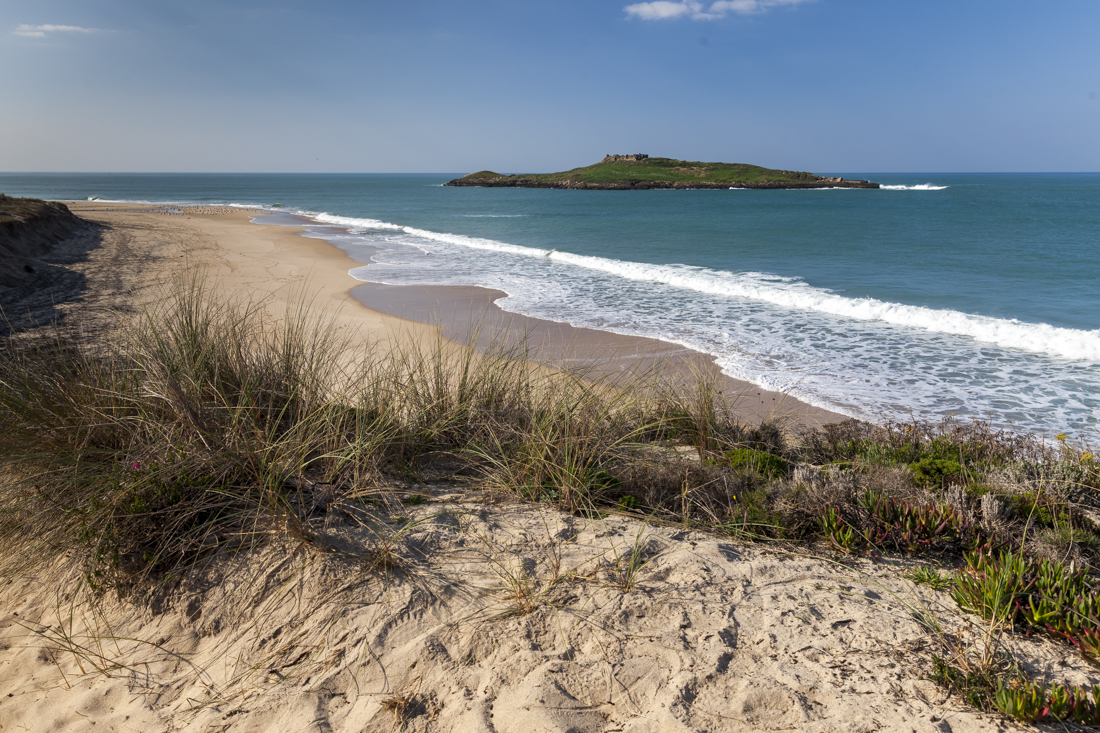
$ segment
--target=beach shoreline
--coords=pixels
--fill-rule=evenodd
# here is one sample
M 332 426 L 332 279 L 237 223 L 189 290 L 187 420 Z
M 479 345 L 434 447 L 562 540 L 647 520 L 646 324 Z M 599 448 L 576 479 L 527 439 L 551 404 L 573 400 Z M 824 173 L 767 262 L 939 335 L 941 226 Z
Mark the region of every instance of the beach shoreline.
M 513 344 L 522 337 L 524 351 L 548 366 L 580 370 L 592 376 L 639 375 L 659 370 L 674 380 L 684 380 L 713 367 L 713 357 L 670 342 L 585 328 L 509 313 L 494 303 L 506 293 L 479 287 L 447 286 L 397 286 L 365 282 L 350 276 L 349 270 L 371 264 L 353 259 L 337 245 L 315 235 L 303 236 L 312 220 L 294 214 L 279 223 L 266 223 L 269 211 L 230 207 L 66 201 L 73 213 L 115 231 L 125 231 L 131 239 L 145 237 L 155 240 L 147 256 L 148 264 L 129 287 L 138 300 L 147 300 L 178 271 L 200 267 L 215 287 L 236 295 L 268 301 L 267 309 L 272 318 L 307 295 L 311 310 L 334 317 L 339 328 L 364 342 L 386 342 L 398 336 L 426 344 L 440 336 L 461 345 L 476 331 L 480 336 L 479 348 L 484 352 L 489 340 L 502 335 Z M 730 400 L 738 417 L 750 423 L 779 419 L 792 425 L 815 426 L 845 420 L 847 416 L 718 373 L 719 388 Z M 188 229 L 199 235 L 188 239 Z
M 471 335 L 478 337 L 478 347 L 484 351 L 494 341 L 507 347 L 521 343 L 536 362 L 556 368 L 570 369 L 594 378 L 615 378 L 620 375 L 641 376 L 658 372 L 672 383 L 685 385 L 708 370 L 714 372 L 718 390 L 729 398 L 738 418 L 753 424 L 768 420 L 781 420 L 812 427 L 848 419 L 845 415 L 808 404 L 782 392 L 770 391 L 746 381 L 735 379 L 719 372 L 712 356 L 674 343 L 648 338 L 573 326 L 569 324 L 519 315 L 503 310 L 495 301 L 508 295 L 502 291 L 470 286 L 404 286 L 365 282 L 350 290 L 351 296 L 369 309 L 405 319 L 440 327 L 445 338 L 460 343 L 469 343 Z

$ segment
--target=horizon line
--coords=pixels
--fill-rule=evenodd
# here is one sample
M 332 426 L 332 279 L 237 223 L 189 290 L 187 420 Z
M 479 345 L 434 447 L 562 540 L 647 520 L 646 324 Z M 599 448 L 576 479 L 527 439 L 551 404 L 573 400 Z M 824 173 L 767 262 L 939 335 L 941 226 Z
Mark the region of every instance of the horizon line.
M 37 171 L 0 171 L 0 176 L 7 175 L 441 175 L 466 175 L 458 171 L 266 171 L 188 171 L 184 170 L 170 171 L 124 171 L 83 171 L 39 170 Z M 918 171 L 826 170 L 827 173 L 841 174 L 880 175 L 1025 175 L 1068 174 L 1099 174 L 1100 170 L 1030 170 Z M 528 173 L 530 171 L 520 171 L 513 173 L 502 173 L 502 175 L 514 175 Z

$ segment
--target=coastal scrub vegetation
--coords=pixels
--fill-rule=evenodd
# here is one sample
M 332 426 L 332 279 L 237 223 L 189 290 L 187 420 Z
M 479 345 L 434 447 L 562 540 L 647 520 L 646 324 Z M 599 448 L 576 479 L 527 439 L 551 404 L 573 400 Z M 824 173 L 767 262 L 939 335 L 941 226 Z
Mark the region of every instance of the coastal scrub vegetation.
M 18 221 L 22 221 L 36 217 L 54 214 L 60 211 L 66 211 L 64 205 L 31 198 L 16 198 L 0 193 L 0 224 Z
M 819 179 L 813 173 L 771 169 L 749 164 L 711 163 L 654 157 L 641 160 L 622 159 L 609 162 L 604 162 L 559 173 L 533 175 L 536 179 L 552 180 L 558 178 L 583 181 L 607 181 L 634 178 L 641 180 L 701 181 L 712 182 L 740 181 L 747 182 L 774 181 L 814 181 Z
M 548 174 L 536 174 L 531 176 L 539 180 L 565 179 L 583 181 L 610 181 L 631 178 L 642 180 L 656 180 L 714 182 L 741 181 L 746 182 L 775 181 L 813 181 L 819 178 L 811 173 L 771 169 L 749 164 L 710 163 L 654 157 L 641 160 L 618 160 L 611 162 L 604 162 L 560 173 Z
M 484 353 L 443 343 L 419 347 L 409 341 L 356 351 L 330 323 L 311 320 L 304 306 L 268 321 L 257 304 L 219 300 L 199 281 L 191 281 L 137 319 L 120 323 L 115 340 L 92 342 L 62 335 L 9 336 L 0 346 L 0 574 L 9 578 L 65 556 L 79 564 L 90 589 L 144 598 L 169 593 L 188 572 L 224 556 L 280 541 L 355 560 L 370 572 L 391 573 L 401 564 L 402 508 L 425 500 L 421 494 L 395 494 L 394 483 L 430 477 L 479 491 L 550 505 L 597 520 L 614 513 L 750 541 L 814 548 L 837 557 L 894 553 L 938 561 L 946 571 L 914 571 L 911 579 L 945 594 L 989 631 L 981 654 L 941 633 L 933 678 L 974 705 L 1025 720 L 1098 724 L 1100 692 L 1030 676 L 995 643 L 998 636 L 1016 631 L 1047 636 L 1100 663 L 1100 600 L 1098 594 L 1100 470 L 1096 457 L 1060 436 L 1052 443 L 972 422 L 868 424 L 854 419 L 809 430 L 771 419 L 753 426 L 736 418 L 735 399 L 721 393 L 711 372 L 688 383 L 663 380 L 660 374 L 592 380 L 587 375 L 535 367 L 524 346 L 495 343 Z M 640 533 L 610 564 L 608 574 L 625 593 L 632 590 L 651 557 Z M 332 541 L 324 527 L 336 515 L 353 516 L 377 529 L 373 545 Z M 515 597 L 528 599 L 544 593 L 516 575 Z M 394 702 L 395 718 L 408 706 Z

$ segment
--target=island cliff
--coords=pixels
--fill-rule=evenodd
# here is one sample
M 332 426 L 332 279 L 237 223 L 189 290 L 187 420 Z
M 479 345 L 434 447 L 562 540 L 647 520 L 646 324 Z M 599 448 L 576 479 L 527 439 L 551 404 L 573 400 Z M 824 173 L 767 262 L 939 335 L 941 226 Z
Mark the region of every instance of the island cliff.
M 806 172 L 769 169 L 747 164 L 710 163 L 651 157 L 645 154 L 608 155 L 597 164 L 559 173 L 504 175 L 489 171 L 479 171 L 448 182 L 448 186 L 506 187 L 598 190 L 697 189 L 729 189 L 879 188 L 879 184 L 861 180 L 848 180 L 838 177 L 824 177 Z

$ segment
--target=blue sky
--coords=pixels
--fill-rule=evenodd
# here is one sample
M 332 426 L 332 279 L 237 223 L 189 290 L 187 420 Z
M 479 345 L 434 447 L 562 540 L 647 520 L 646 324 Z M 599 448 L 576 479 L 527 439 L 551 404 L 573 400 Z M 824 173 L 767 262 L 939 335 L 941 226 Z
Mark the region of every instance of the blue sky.
M 640 3 L 605 0 L 313 2 L 0 0 L 0 171 L 265 171 L 464 172 L 486 168 L 508 172 L 558 170 L 594 162 L 607 153 L 639 152 L 676 158 L 741 162 L 818 172 L 969 171 L 1100 171 L 1100 2 L 820 0 L 695 0 Z

